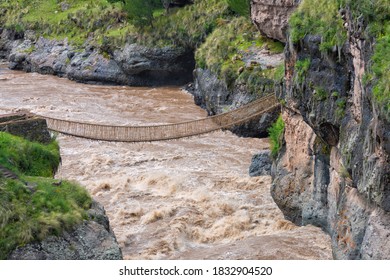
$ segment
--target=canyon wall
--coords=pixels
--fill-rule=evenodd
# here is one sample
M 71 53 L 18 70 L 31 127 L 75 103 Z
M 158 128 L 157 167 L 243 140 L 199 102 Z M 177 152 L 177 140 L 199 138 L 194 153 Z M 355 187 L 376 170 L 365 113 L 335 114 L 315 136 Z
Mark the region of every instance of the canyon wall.
M 34 31 L 17 32 L 6 29 L 0 29 L 0 59 L 7 59 L 10 69 L 47 74 L 56 75 L 80 82 L 91 83 L 117 84 L 135 86 L 182 85 L 192 80 L 192 73 L 195 63 L 192 50 L 171 47 L 153 48 L 144 47 L 137 44 L 127 44 L 110 54 L 102 52 L 95 47 L 86 43 L 82 48 L 74 46 L 68 43 L 67 39 L 61 40 L 51 40 L 41 37 L 37 39 Z
M 348 40 L 343 47 L 324 52 L 320 50 L 321 36 L 308 35 L 298 43 L 294 44 L 287 37 L 285 83 L 284 90 L 277 93 L 283 104 L 283 117 L 285 124 L 283 146 L 272 168 L 273 184 L 271 192 L 274 199 L 287 218 L 299 225 L 313 224 L 322 228 L 331 235 L 333 254 L 336 259 L 390 259 L 390 166 L 389 157 L 390 153 L 389 138 L 390 124 L 380 116 L 372 97 L 372 86 L 364 84 L 363 79 L 373 52 L 374 39 L 364 35 L 364 27 L 350 16 L 345 18 L 348 36 Z M 261 31 L 276 39 L 283 41 L 284 27 L 279 23 L 284 22 L 289 13 L 290 1 L 286 1 L 286 7 L 278 9 L 283 14 L 273 19 L 274 25 Z M 269 15 L 258 15 L 272 2 L 275 8 L 284 1 L 252 1 L 252 16 L 255 23 Z M 304 73 L 298 70 L 297 61 L 306 61 L 308 68 Z

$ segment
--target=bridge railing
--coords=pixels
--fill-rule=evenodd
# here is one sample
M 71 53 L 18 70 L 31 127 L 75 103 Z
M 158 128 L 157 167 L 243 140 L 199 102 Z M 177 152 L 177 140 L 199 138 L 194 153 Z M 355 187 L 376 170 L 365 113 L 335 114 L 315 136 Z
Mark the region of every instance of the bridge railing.
M 193 136 L 207 133 L 221 129 L 228 128 L 246 122 L 275 108 L 280 105 L 274 95 L 268 95 L 235 110 L 221 114 L 202 119 L 190 121 L 171 124 L 146 126 L 122 126 L 99 124 L 58 119 L 44 116 L 39 116 L 45 118 L 49 129 L 55 131 L 65 134 L 91 139 L 109 141 L 132 142 L 145 142 L 174 139 Z

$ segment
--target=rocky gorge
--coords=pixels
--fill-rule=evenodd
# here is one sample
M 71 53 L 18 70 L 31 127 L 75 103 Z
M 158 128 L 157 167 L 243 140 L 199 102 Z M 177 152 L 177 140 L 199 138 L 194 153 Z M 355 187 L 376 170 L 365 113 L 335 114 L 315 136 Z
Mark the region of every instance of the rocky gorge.
M 293 43 L 290 37 L 281 38 L 278 34 L 274 38 L 287 41 L 285 52 L 286 60 L 285 89 L 277 94 L 283 102 L 282 114 L 285 126 L 282 148 L 272 168 L 273 183 L 272 196 L 287 218 L 299 225 L 312 224 L 320 227 L 330 234 L 332 241 L 333 254 L 336 259 L 388 259 L 390 255 L 389 247 L 390 225 L 389 203 L 390 195 L 389 122 L 379 111 L 372 96 L 372 87 L 362 80 L 368 69 L 373 52 L 374 39 L 366 34 L 367 22 L 353 17 L 349 6 L 338 14 L 347 29 L 347 40 L 345 44 L 326 53 L 320 50 L 321 37 L 310 33 L 297 43 Z M 292 1 L 273 1 L 283 15 L 276 22 L 286 22 L 285 18 Z M 269 1 L 254 1 L 253 21 L 259 20 L 258 11 L 268 7 Z M 265 26 L 264 33 L 272 34 Z M 305 68 L 301 66 L 304 61 L 308 64 Z M 279 29 L 285 30 L 279 24 Z
M 271 192 L 273 198 L 287 219 L 299 226 L 314 225 L 321 228 L 331 237 L 334 259 L 390 259 L 390 122 L 380 111 L 373 98 L 373 85 L 364 81 L 371 67 L 376 39 L 367 32 L 367 21 L 352 13 L 352 5 L 345 5 L 335 16 L 342 21 L 347 35 L 344 43 L 324 52 L 321 46 L 323 40 L 320 34 L 308 34 L 296 42 L 291 37 L 289 27 L 289 16 L 305 1 L 291 0 L 255 0 L 251 2 L 251 19 L 261 33 L 272 39 L 285 43 L 284 54 L 273 54 L 263 50 L 256 50 L 260 56 L 250 59 L 244 67 L 251 67 L 251 60 L 256 65 L 262 65 L 265 69 L 274 68 L 281 64 L 285 65 L 283 82 L 265 80 L 259 94 L 275 93 L 280 100 L 282 116 L 285 125 L 281 141 L 281 149 L 272 164 L 271 172 L 273 180 Z M 257 97 L 249 93 L 244 84 L 229 85 L 210 69 L 196 65 L 193 50 L 171 47 L 153 48 L 128 43 L 108 56 L 89 46 L 81 50 L 74 47 L 65 40 L 61 41 L 37 38 L 36 34 L 28 32 L 21 33 L 7 29 L 2 29 L 0 39 L 0 58 L 7 59 L 11 69 L 58 75 L 80 82 L 143 86 L 192 83 L 189 89 L 194 96 L 196 104 L 207 110 L 209 115 L 218 114 L 250 102 Z M 278 117 L 280 110 L 274 112 L 247 124 L 233 129 L 240 136 L 265 136 L 270 125 Z M 255 176 L 269 172 L 269 153 L 263 153 L 254 158 L 250 172 Z

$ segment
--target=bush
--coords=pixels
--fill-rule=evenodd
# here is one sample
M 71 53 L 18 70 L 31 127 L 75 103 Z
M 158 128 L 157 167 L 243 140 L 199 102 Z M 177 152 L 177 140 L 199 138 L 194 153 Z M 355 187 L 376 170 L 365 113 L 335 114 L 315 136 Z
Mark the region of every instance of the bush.
M 270 139 L 271 149 L 271 155 L 275 158 L 277 157 L 282 146 L 284 131 L 285 124 L 283 120 L 281 114 L 276 121 L 268 130 L 269 135 Z

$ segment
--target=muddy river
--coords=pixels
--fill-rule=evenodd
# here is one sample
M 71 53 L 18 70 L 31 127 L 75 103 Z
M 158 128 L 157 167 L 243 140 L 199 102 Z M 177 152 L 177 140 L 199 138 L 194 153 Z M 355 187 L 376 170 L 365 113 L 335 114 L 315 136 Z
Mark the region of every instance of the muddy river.
M 252 155 L 269 147 L 268 139 L 240 138 L 227 131 L 221 131 L 192 138 L 150 143 L 117 143 L 87 140 L 63 135 L 57 136 L 61 149 L 62 165 L 56 177 L 77 181 L 87 189 L 93 197 L 105 207 L 125 259 L 331 259 L 330 238 L 319 229 L 312 226 L 298 227 L 285 220 L 270 195 L 271 178 L 267 176 L 251 178 L 247 173 Z M 117 125 L 141 125 L 164 124 L 204 118 L 206 113 L 194 104 L 192 96 L 177 87 L 143 88 L 78 84 L 58 77 L 12 71 L 1 65 L 0 70 L 0 114 L 26 110 L 43 115 L 65 119 Z

